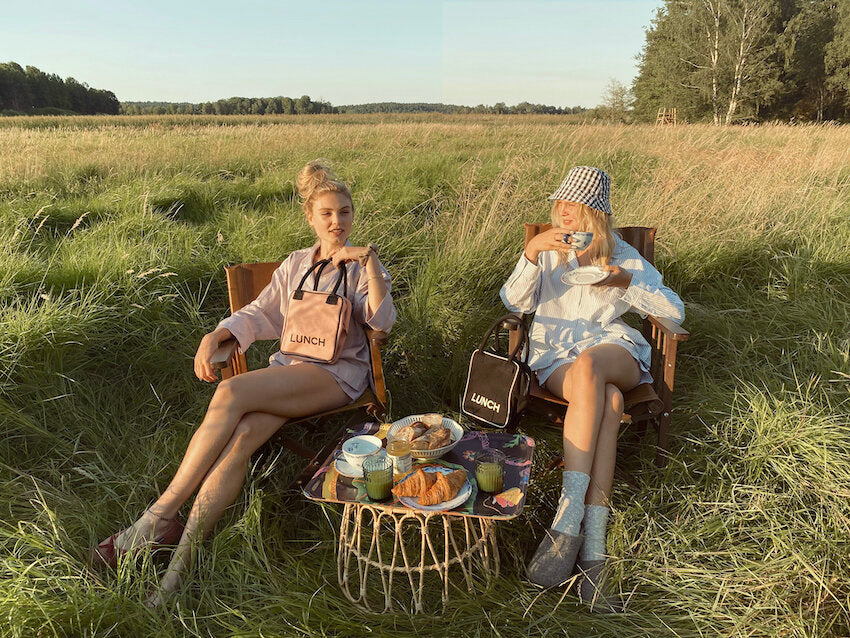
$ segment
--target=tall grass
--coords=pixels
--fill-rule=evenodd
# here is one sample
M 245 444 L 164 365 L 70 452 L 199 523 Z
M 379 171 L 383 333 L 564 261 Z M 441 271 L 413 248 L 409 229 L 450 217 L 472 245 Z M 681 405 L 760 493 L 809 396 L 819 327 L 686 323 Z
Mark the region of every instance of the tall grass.
M 770 126 L 746 129 L 561 126 L 555 118 L 329 116 L 313 118 L 8 118 L 0 122 L 0 506 L 0 635 L 414 635 L 452 632 L 465 635 L 768 636 L 850 636 L 850 465 L 850 298 L 850 128 Z M 591 617 L 567 594 L 536 591 L 522 579 L 523 566 L 554 510 L 560 477 L 542 470 L 559 445 L 559 433 L 529 418 L 522 428 L 539 442 L 528 505 L 519 519 L 498 525 L 505 573 L 487 593 L 455 593 L 443 619 L 355 614 L 335 586 L 335 546 L 339 512 L 285 491 L 298 464 L 272 446 L 256 457 L 246 489 L 197 558 L 193 582 L 164 610 L 149 612 L 141 602 L 156 580 L 155 564 L 128 565 L 115 577 L 95 577 L 84 568 L 87 547 L 133 519 L 169 480 L 213 390 L 191 377 L 191 359 L 198 341 L 226 312 L 223 264 L 275 260 L 312 241 L 292 187 L 297 169 L 316 156 L 329 157 L 356 193 L 355 242 L 376 241 L 391 272 L 399 318 L 384 357 L 394 415 L 456 407 L 469 351 L 501 307 L 497 293 L 520 252 L 523 221 L 547 220 L 546 198 L 572 164 L 598 164 L 614 178 L 613 206 L 621 225 L 658 225 L 657 262 L 667 281 L 684 298 L 691 339 L 679 354 L 672 460 L 663 471 L 654 470 L 651 447 L 624 430 L 618 458 L 633 480 L 616 484 L 610 535 L 618 585 L 631 596 L 627 615 Z M 274 346 L 267 342 L 249 352 L 256 367 Z

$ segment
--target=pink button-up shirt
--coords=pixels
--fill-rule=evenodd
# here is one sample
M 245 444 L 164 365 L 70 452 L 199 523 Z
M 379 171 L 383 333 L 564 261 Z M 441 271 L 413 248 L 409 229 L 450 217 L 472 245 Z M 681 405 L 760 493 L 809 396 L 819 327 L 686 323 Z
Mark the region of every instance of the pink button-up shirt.
M 366 268 L 355 261 L 346 263 L 348 291 L 347 297 L 352 303 L 351 323 L 343 348 L 337 361 L 333 364 L 313 363 L 329 370 L 343 390 L 355 401 L 372 382 L 369 350 L 364 325 L 380 331 L 389 332 L 395 321 L 396 313 L 390 291 L 390 277 L 383 265 L 379 264 L 388 292 L 379 306 L 371 313 L 368 306 L 368 274 Z M 237 340 L 242 351 L 246 351 L 254 341 L 280 339 L 290 296 L 313 263 L 312 259 L 319 246 L 317 241 L 312 247 L 295 251 L 288 256 L 273 274 L 271 281 L 260 293 L 256 299 L 219 323 L 218 327 L 227 328 Z M 318 291 L 331 291 L 340 273 L 331 265 L 325 267 L 319 280 Z M 278 349 L 269 359 L 270 365 L 289 365 L 305 362 L 299 358 L 286 356 Z M 313 290 L 315 270 L 304 284 L 304 289 Z M 337 292 L 342 295 L 342 285 Z

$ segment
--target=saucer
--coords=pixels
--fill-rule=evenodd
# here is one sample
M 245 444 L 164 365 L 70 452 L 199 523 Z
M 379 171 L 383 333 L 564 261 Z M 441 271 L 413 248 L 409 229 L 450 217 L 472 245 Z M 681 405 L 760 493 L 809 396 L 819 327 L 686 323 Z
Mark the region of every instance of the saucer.
M 565 272 L 561 279 L 562 282 L 569 285 L 591 285 L 602 281 L 607 278 L 610 272 L 605 270 L 598 266 L 584 266 Z
M 349 478 L 363 478 L 363 472 L 362 468 L 358 470 L 356 467 L 347 462 L 344 458 L 340 457 L 335 460 L 333 464 L 337 472 L 342 475 Z

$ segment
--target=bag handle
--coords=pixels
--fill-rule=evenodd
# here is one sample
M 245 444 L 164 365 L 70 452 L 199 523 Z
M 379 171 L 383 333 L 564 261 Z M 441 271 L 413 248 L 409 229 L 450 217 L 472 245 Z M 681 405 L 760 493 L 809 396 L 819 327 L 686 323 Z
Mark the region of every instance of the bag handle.
M 318 261 L 309 268 L 302 278 L 296 290 L 293 294 L 293 298 L 299 300 L 303 298 L 303 288 L 310 274 L 318 267 L 314 279 L 314 291 L 318 290 L 319 280 L 324 269 L 333 260 L 329 259 L 326 259 Z M 347 270 L 345 264 L 341 263 L 339 266 L 339 275 L 334 287 L 327 300 L 327 304 L 335 305 L 339 297 L 337 292 L 341 283 L 343 286 L 343 296 L 347 296 Z
M 520 332 L 520 338 L 518 343 L 514 349 L 509 354 L 509 360 L 517 360 L 517 356 L 525 345 L 525 350 L 523 362 L 527 364 L 529 355 L 530 345 L 528 331 L 524 322 L 513 314 L 507 314 L 496 320 L 487 333 L 478 348 L 479 351 L 483 351 L 487 344 L 491 336 L 495 333 L 496 348 L 500 349 L 499 338 L 499 330 L 505 323 L 515 325 Z

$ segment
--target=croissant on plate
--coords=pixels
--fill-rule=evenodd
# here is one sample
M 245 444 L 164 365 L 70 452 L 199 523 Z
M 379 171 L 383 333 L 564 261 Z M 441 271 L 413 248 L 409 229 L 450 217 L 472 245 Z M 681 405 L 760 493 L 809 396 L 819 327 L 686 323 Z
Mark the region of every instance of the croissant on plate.
M 447 474 L 438 473 L 435 482 L 431 487 L 419 500 L 419 505 L 435 505 L 452 499 L 456 497 L 466 481 L 467 475 L 465 470 L 461 469 Z
M 409 477 L 392 488 L 392 493 L 399 497 L 404 496 L 418 498 L 425 494 L 430 487 L 436 482 L 437 478 L 436 473 L 425 473 L 421 467 Z

